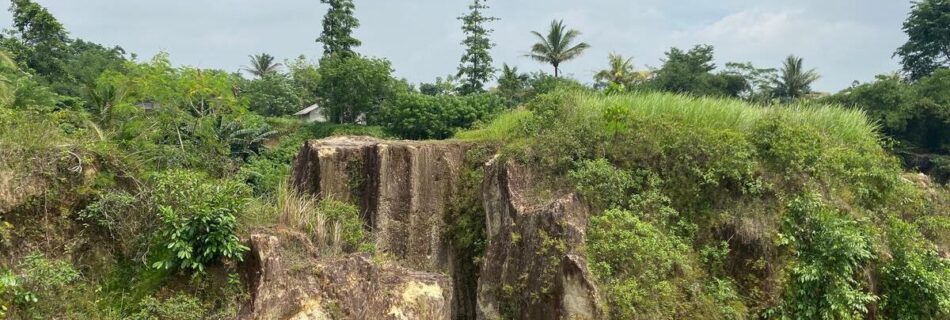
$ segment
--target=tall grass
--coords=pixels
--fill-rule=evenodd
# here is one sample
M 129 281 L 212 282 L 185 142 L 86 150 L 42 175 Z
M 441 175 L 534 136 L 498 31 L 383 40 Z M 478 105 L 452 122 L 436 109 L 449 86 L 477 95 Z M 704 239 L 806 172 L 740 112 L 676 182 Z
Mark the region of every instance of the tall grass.
M 290 228 L 306 233 L 320 251 L 327 254 L 335 254 L 360 249 L 363 240 L 362 224 L 357 210 L 354 206 L 338 201 L 330 199 L 319 200 L 312 196 L 299 193 L 289 186 L 282 186 L 277 190 L 275 211 L 277 223 L 282 226 Z
M 814 128 L 831 143 L 850 145 L 856 143 L 878 143 L 877 126 L 869 121 L 863 111 L 830 105 L 816 104 L 803 104 L 767 107 L 750 104 L 740 100 L 719 98 L 700 98 L 676 94 L 651 92 L 614 95 L 606 95 L 598 93 L 580 92 L 569 95 L 567 103 L 569 107 L 561 111 L 569 113 L 560 116 L 578 121 L 602 121 L 608 110 L 622 110 L 629 117 L 646 121 L 655 120 L 674 121 L 691 127 L 749 132 L 760 122 L 768 118 L 778 117 L 784 121 L 801 123 Z M 492 122 L 479 128 L 458 133 L 455 138 L 469 140 L 506 141 L 518 133 L 517 129 L 527 119 L 532 118 L 532 113 L 524 109 L 518 109 L 498 117 Z

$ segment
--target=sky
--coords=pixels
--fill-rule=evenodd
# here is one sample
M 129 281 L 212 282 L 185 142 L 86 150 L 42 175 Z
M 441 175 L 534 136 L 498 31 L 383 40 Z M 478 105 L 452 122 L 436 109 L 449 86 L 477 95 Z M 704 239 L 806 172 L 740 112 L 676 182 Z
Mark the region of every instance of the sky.
M 609 52 L 632 56 L 638 69 L 661 66 L 664 53 L 671 47 L 689 48 L 697 44 L 713 44 L 718 66 L 730 62 L 751 62 L 758 67 L 778 67 L 789 53 L 803 57 L 806 68 L 815 68 L 822 77 L 812 87 L 818 91 L 833 92 L 848 87 L 854 81 L 872 81 L 875 75 L 893 72 L 900 68 L 892 53 L 907 40 L 900 27 L 910 9 L 911 1 L 887 0 L 650 0 L 489 0 L 489 13 L 501 19 L 491 24 L 495 46 L 492 52 L 497 67 L 506 62 L 526 72 L 553 70 L 524 56 L 536 40 L 530 31 L 545 31 L 553 19 L 563 19 L 566 25 L 583 33 L 579 39 L 592 45 L 580 58 L 561 65 L 564 73 L 584 82 L 592 82 L 592 74 L 606 66 Z M 322 29 L 321 22 L 327 6 L 315 0 L 34 0 L 51 10 L 73 37 L 122 47 L 144 59 L 166 50 L 175 64 L 237 71 L 249 64 L 248 55 L 265 52 L 284 60 L 304 55 L 315 61 L 323 52 L 315 39 Z M 356 15 L 362 24 L 354 35 L 364 43 L 357 51 L 367 56 L 384 57 L 392 61 L 395 76 L 414 83 L 433 82 L 435 78 L 455 73 L 462 53 L 460 22 L 456 18 L 465 13 L 471 0 L 356 0 Z M 0 28 L 10 28 L 11 20 L 9 13 L 0 14 Z

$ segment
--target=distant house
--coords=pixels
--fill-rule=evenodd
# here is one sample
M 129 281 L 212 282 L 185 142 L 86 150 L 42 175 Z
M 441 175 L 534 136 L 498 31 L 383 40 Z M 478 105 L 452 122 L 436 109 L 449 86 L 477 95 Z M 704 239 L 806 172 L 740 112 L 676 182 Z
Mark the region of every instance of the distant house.
M 145 110 L 150 111 L 157 109 L 161 106 L 157 103 L 153 101 L 143 101 L 145 102 L 140 102 L 135 105 Z
M 326 122 L 327 120 L 323 113 L 322 108 L 318 104 L 314 104 L 310 106 L 301 110 L 294 114 L 296 116 L 308 122 Z

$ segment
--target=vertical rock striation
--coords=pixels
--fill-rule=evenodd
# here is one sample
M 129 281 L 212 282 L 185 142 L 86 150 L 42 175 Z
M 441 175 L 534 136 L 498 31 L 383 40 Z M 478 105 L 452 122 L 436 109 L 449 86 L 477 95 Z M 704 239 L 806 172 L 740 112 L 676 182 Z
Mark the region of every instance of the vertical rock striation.
M 307 142 L 296 159 L 292 180 L 297 191 L 358 204 L 362 217 L 375 238 L 377 252 L 394 259 L 399 265 L 413 270 L 447 273 L 457 280 L 461 277 L 477 277 L 477 292 L 454 295 L 478 301 L 456 301 L 455 309 L 476 310 L 477 317 L 483 319 L 595 319 L 601 317 L 596 288 L 588 271 L 582 250 L 588 216 L 588 209 L 573 193 L 566 193 L 549 202 L 536 201 L 531 191 L 537 181 L 526 167 L 494 161 L 487 163 L 480 196 L 485 216 L 486 247 L 479 274 L 460 274 L 454 260 L 458 255 L 451 245 L 445 222 L 463 173 L 468 145 L 460 142 L 387 141 L 362 137 L 336 137 Z M 453 318 L 471 317 L 453 313 Z
M 483 186 L 483 198 L 486 215 L 486 234 L 488 241 L 478 285 L 478 318 L 484 319 L 601 319 L 596 288 L 582 253 L 589 210 L 573 193 L 562 194 L 551 201 L 538 201 L 531 191 L 536 191 L 536 180 L 528 169 L 513 163 L 503 163 L 493 160 L 487 164 L 486 177 Z
M 362 217 L 375 236 L 375 243 L 377 251 L 393 257 L 408 267 L 427 271 L 447 271 L 449 266 L 449 249 L 444 237 L 444 218 L 460 175 L 466 149 L 465 144 L 451 143 L 402 141 L 387 141 L 361 137 L 337 137 L 308 142 L 301 151 L 294 166 L 293 183 L 298 191 L 313 194 L 323 198 L 332 198 L 357 204 L 360 208 Z

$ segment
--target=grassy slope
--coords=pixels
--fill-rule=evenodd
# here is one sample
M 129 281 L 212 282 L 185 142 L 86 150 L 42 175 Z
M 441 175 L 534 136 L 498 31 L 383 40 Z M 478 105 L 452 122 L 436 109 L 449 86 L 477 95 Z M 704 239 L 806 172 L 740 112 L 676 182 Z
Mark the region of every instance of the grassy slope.
M 758 107 L 735 100 L 689 97 L 658 93 L 607 96 L 597 93 L 559 93 L 541 98 L 478 129 L 457 134 L 458 139 L 492 141 L 503 143 L 506 157 L 530 164 L 549 175 L 552 184 L 576 188 L 599 213 L 590 224 L 588 245 L 592 268 L 600 277 L 611 315 L 616 318 L 746 318 L 758 316 L 804 318 L 859 318 L 874 314 L 883 318 L 932 317 L 947 316 L 950 303 L 950 266 L 937 252 L 947 250 L 946 190 L 923 190 L 903 177 L 896 160 L 882 148 L 877 130 L 860 111 L 822 105 Z

